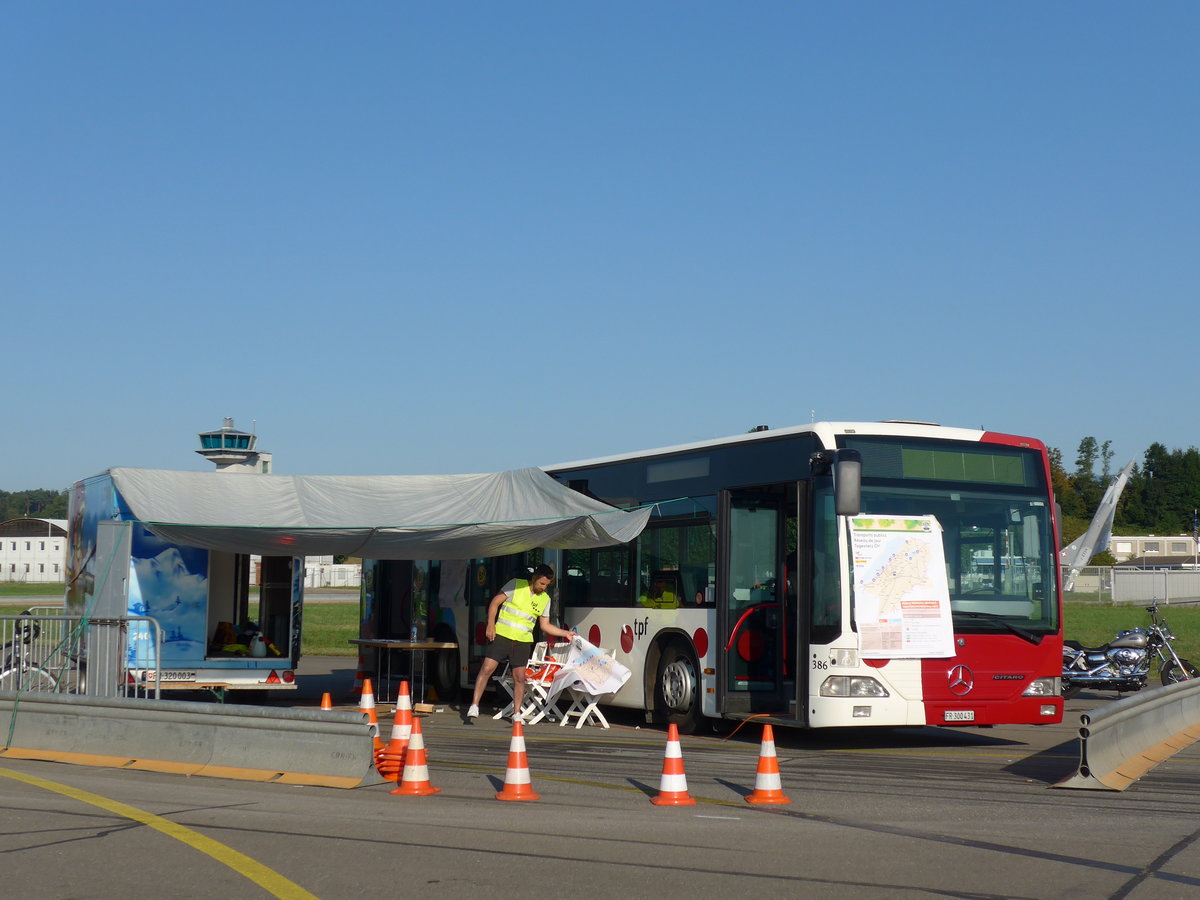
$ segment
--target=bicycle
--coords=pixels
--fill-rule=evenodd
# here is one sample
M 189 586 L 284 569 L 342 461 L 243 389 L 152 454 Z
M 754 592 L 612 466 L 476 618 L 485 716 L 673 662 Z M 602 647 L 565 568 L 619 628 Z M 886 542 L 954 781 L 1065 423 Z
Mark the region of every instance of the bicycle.
M 34 643 L 42 632 L 39 625 L 33 618 L 24 618 L 30 612 L 26 610 L 15 620 L 12 639 L 0 646 L 0 654 L 4 654 L 0 666 L 0 690 L 19 692 L 59 692 L 61 688 L 60 678 L 47 668 L 35 657 Z

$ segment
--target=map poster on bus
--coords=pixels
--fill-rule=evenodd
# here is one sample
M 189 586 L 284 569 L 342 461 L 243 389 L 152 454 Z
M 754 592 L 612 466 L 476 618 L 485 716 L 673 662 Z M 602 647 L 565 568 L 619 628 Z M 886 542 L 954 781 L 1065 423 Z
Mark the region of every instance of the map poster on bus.
M 860 654 L 867 659 L 953 657 L 953 625 L 940 524 L 934 516 L 906 517 L 875 517 L 864 515 L 851 518 L 851 534 L 854 563 L 855 616 L 858 625 Z

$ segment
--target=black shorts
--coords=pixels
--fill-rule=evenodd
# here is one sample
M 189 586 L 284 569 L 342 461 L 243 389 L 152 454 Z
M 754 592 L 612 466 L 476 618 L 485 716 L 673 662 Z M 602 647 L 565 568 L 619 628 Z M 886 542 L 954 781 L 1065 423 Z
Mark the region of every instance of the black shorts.
M 513 669 L 526 666 L 532 653 L 533 641 L 516 641 L 500 635 L 496 635 L 495 639 L 486 645 L 484 657 L 501 662 L 508 661 Z

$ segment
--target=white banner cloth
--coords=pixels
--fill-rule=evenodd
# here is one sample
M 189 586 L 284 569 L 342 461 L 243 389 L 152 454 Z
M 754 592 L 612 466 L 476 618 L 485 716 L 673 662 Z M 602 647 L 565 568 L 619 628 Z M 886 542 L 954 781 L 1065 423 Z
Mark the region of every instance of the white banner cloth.
M 572 688 L 594 696 L 613 693 L 620 689 L 632 674 L 629 668 L 618 662 L 608 653 L 580 637 L 573 640 L 564 665 L 556 674 L 548 691 L 550 702 L 565 688 Z

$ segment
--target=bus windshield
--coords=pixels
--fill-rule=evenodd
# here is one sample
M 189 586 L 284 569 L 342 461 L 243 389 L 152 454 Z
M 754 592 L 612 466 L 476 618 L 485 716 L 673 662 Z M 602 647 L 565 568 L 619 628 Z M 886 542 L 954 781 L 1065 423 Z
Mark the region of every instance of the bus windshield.
M 918 442 L 861 438 L 847 444 L 864 452 L 861 508 L 866 515 L 936 516 L 942 530 L 951 606 L 957 633 L 1007 632 L 1040 635 L 1058 631 L 1057 582 L 1049 495 L 1037 451 L 989 445 L 939 445 L 935 448 L 919 447 Z

